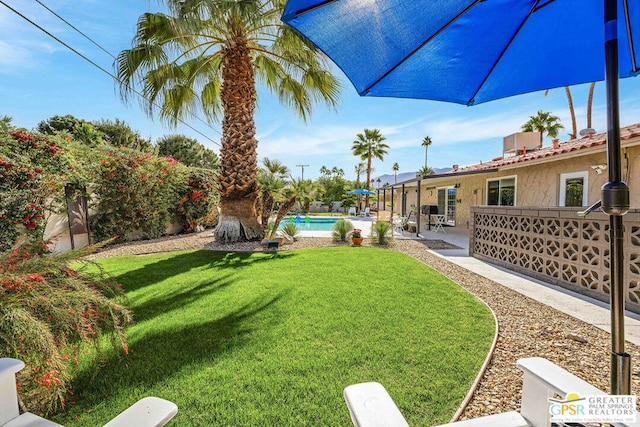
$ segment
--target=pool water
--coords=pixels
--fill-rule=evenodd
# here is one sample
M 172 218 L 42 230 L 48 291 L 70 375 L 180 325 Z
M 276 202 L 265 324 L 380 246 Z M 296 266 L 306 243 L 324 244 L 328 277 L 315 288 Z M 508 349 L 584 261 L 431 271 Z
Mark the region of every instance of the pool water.
M 289 217 L 291 216 L 283 218 L 283 219 L 279 226 L 280 230 L 286 223 L 292 222 L 296 224 L 300 231 L 332 231 L 335 223 L 337 222 L 339 218 L 333 217 L 300 217 L 298 222 L 295 217 Z

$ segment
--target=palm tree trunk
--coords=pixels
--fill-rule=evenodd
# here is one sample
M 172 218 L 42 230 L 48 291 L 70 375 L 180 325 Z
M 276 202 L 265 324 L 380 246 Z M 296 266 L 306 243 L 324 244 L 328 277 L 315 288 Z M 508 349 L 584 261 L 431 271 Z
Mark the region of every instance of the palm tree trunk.
M 269 237 L 273 237 L 278 229 L 279 225 L 282 220 L 287 214 L 290 209 L 295 205 L 297 199 L 296 195 L 283 202 L 279 209 L 275 220 L 274 227 L 272 233 Z
M 274 199 L 269 191 L 263 191 L 262 196 L 262 211 L 261 222 L 263 227 L 266 227 L 272 212 L 274 204 Z
M 590 85 L 587 104 L 587 128 L 591 128 L 592 126 L 592 107 L 594 91 L 595 86 L 596 82 L 592 82 Z
M 256 208 L 258 189 L 256 181 L 257 169 L 257 161 L 254 114 L 256 96 L 254 70 L 250 52 L 245 39 L 239 37 L 223 49 L 221 98 L 223 106 L 224 116 L 222 128 L 220 172 L 218 178 L 220 221 L 215 230 L 216 238 L 224 242 L 232 242 L 261 239 L 264 233 L 262 225 L 259 223 Z
M 571 116 L 572 124 L 572 132 L 571 139 L 575 139 L 577 136 L 577 128 L 575 112 L 574 106 L 573 104 L 571 92 L 569 87 L 565 85 L 565 91 L 567 96 L 569 108 Z
M 369 190 L 371 169 L 372 157 L 373 156 L 369 155 L 367 161 L 368 159 L 367 166 L 367 178 L 365 187 L 368 191 L 368 188 Z M 369 206 L 369 194 L 366 194 L 365 201 L 365 208 Z

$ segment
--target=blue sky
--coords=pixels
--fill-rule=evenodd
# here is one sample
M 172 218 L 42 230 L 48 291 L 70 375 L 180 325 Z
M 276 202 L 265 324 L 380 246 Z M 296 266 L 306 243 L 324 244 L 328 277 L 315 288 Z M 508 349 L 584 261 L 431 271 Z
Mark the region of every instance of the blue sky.
M 428 152 L 429 167 L 441 168 L 487 161 L 502 154 L 502 137 L 517 132 L 527 119 L 541 109 L 559 116 L 566 128 L 560 136 L 565 139 L 571 122 L 564 89 L 552 89 L 547 96 L 540 92 L 469 107 L 432 101 L 376 98 L 360 98 L 341 73 L 335 70 L 345 84 L 337 111 L 326 110 L 321 104 L 317 106 L 311 119 L 304 123 L 267 93 L 261 90 L 256 118 L 259 157 L 278 159 L 290 168 L 293 175 L 299 177 L 302 169 L 295 165 L 305 164 L 305 178 L 318 178 L 320 166 L 343 168 L 348 179 L 355 179 L 354 167 L 358 161 L 351 153 L 351 145 L 357 134 L 368 128 L 379 128 L 391 149 L 383 162 L 374 161 L 374 176 L 392 173 L 392 163 L 398 162 L 401 172 L 412 172 L 424 165 L 425 151 L 421 144 L 424 136 L 430 136 L 433 142 Z M 186 134 L 217 151 L 220 134 L 219 124 L 208 127 L 195 119 L 187 122 L 212 140 L 207 139 L 184 125 L 174 129 L 147 117 L 136 102 L 122 104 L 111 78 L 0 4 L 0 115 L 12 116 L 14 125 L 29 128 L 54 115 L 70 114 L 85 120 L 122 119 L 144 137 L 157 138 L 174 133 Z M 138 17 L 144 12 L 163 10 L 156 1 L 148 0 L 39 0 L 115 55 L 130 47 Z M 113 59 L 54 16 L 34 0 L 2 0 L 107 70 L 113 70 Z M 620 81 L 622 126 L 640 122 L 640 77 Z M 598 83 L 594 100 L 593 127 L 599 132 L 606 130 L 604 83 Z M 588 85 L 572 88 L 579 129 L 586 127 L 586 104 Z

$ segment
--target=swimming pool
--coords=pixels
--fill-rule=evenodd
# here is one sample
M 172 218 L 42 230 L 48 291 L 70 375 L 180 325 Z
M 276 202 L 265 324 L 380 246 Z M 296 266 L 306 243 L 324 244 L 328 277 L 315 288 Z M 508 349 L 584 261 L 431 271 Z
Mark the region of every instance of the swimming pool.
M 286 223 L 292 222 L 296 224 L 300 231 L 332 231 L 334 224 L 341 218 L 333 217 L 299 217 L 299 221 L 296 217 L 288 216 L 283 219 L 279 226 L 280 230 Z

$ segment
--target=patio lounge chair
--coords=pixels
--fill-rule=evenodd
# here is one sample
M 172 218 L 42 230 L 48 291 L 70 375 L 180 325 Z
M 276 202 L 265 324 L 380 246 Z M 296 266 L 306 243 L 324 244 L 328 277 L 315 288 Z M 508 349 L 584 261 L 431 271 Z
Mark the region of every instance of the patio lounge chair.
M 354 216 L 358 213 L 356 213 L 356 208 L 354 207 L 350 207 L 348 211 L 348 215 L 350 216 Z
M 361 210 L 360 215 L 360 216 L 365 217 L 363 216 L 369 217 L 370 215 L 370 209 L 371 208 L 367 207 L 363 210 Z
M 20 415 L 17 395 L 15 374 L 24 368 L 25 364 L 20 360 L 9 358 L 0 358 L 0 427 L 64 427 L 58 424 L 27 412 Z M 177 407 L 174 403 L 155 397 L 146 397 L 135 403 L 105 425 L 104 427 L 158 427 L 163 426 L 177 414 Z
M 603 395 L 607 394 L 544 358 L 535 357 L 518 360 L 517 365 L 523 372 L 522 402 L 520 412 L 514 411 L 446 424 L 439 426 L 444 427 L 546 427 L 552 423 L 549 408 L 549 398 L 557 394 L 564 399 L 570 393 L 576 393 L 581 396 Z M 394 427 L 407 427 L 409 426 L 390 396 L 381 384 L 373 382 L 350 385 L 344 389 L 344 397 L 355 427 L 373 427 L 377 426 Z M 620 422 L 614 424 L 618 427 L 628 427 L 637 426 L 637 422 L 627 423 Z M 640 415 L 636 411 L 636 418 Z

